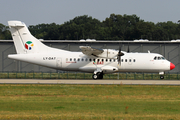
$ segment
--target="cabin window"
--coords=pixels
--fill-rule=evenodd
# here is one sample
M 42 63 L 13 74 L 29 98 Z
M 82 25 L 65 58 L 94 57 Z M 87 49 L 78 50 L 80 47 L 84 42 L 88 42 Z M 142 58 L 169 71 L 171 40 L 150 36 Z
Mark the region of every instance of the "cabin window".
M 157 60 L 157 57 L 154 57 L 154 60 Z
M 135 62 L 137 60 L 134 59 L 133 61 Z
M 161 57 L 158 57 L 158 60 L 161 60 Z
M 116 60 L 117 59 L 114 59 L 114 63 Z
M 88 61 L 87 57 L 86 60 L 87 61 Z
M 76 58 L 74 58 L 74 61 L 76 61 Z
M 68 58 L 66 58 L 66 61 L 68 61 Z
M 129 59 L 129 62 L 131 62 L 131 59 Z
M 108 60 L 111 62 L 111 59 Z
M 121 62 L 123 62 L 123 59 L 121 59 Z
M 99 62 L 100 60 L 101 59 L 96 60 Z
M 79 57 L 78 60 L 79 61 L 80 61 Z
M 93 59 L 94 62 L 97 60 Z
M 102 62 L 104 62 L 104 59 L 102 59 Z
M 108 62 L 108 59 L 106 59 L 106 62 Z
M 92 60 L 90 57 L 89 61 L 91 62 Z
M 81 60 L 82 61 L 84 61 L 83 57 Z
M 125 62 L 127 62 L 127 59 L 125 59 Z
M 72 58 L 70 58 L 70 61 L 72 61 Z

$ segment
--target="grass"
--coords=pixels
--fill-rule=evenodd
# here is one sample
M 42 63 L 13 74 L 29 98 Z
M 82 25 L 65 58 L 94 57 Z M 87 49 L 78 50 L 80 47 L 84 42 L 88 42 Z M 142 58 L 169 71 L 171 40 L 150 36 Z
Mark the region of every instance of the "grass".
M 29 73 L 25 72 L 24 73 L 12 72 L 1 72 L 0 75 L 0 79 L 32 79 L 92 79 L 92 74 L 90 73 L 67 73 L 69 72 L 63 73 L 42 73 L 44 72 L 39 73 L 33 72 Z M 104 79 L 113 79 L 134 80 L 134 79 L 139 80 L 159 80 L 160 78 L 161 77 L 157 74 L 153 74 L 133 73 L 117 73 L 113 74 L 106 74 L 104 75 Z M 180 74 L 165 74 L 164 77 L 165 80 L 179 80 L 180 78 Z
M 150 120 L 155 119 L 172 120 L 176 120 L 180 119 L 180 86 L 160 86 L 126 85 L 63 85 L 38 85 L 8 84 L 0 84 L 0 119 L 40 119 L 44 120 L 49 119 L 86 119 L 98 119 L 96 120 L 102 119 L 102 120 L 106 119 L 115 120 L 113 119 L 134 120 Z

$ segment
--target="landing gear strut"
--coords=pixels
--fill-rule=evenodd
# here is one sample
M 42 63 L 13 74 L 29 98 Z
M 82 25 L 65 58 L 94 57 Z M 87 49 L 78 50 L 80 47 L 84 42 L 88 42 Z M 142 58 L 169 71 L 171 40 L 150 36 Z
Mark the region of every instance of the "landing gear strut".
M 98 72 L 95 74 L 94 73 L 92 77 L 94 80 L 99 79 L 103 79 L 103 72 Z
M 160 78 L 160 79 L 164 79 L 164 72 L 159 72 Z

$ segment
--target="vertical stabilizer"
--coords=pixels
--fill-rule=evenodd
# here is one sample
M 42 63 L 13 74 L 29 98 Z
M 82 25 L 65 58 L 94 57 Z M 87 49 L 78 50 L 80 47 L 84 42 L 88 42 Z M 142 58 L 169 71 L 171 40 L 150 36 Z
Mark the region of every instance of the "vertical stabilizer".
M 8 22 L 10 29 L 11 33 L 15 46 L 17 54 L 23 54 L 34 53 L 47 52 L 50 48 L 51 50 L 51 48 L 47 46 L 42 43 L 32 35 L 29 31 L 27 27 L 23 22 L 19 21 L 8 21 Z

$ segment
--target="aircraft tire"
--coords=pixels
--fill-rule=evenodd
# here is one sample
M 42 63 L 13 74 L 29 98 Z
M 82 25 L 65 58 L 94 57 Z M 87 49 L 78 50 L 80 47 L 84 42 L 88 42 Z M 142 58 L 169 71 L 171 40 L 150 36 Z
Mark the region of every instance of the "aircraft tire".
M 164 76 L 162 75 L 161 74 L 160 79 L 164 79 Z
M 93 74 L 92 77 L 94 80 L 98 79 L 98 75 L 97 74 Z

